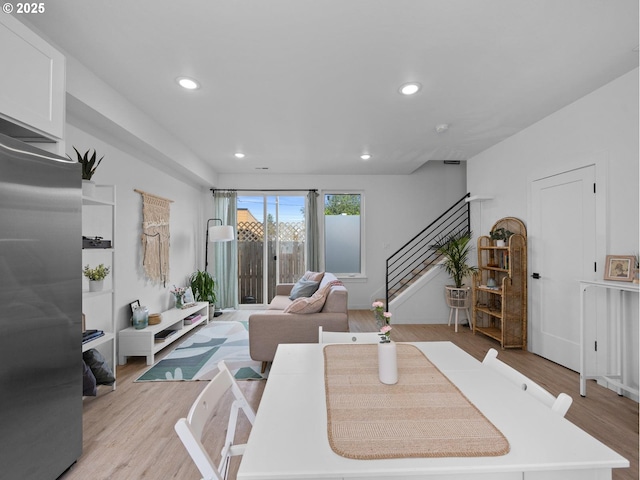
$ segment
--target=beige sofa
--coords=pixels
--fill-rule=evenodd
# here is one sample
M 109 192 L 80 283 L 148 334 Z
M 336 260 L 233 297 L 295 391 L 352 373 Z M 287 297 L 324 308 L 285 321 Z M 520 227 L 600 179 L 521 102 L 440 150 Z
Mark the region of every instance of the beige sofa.
M 273 361 L 278 344 L 283 343 L 317 343 L 319 326 L 328 331 L 349 331 L 348 314 L 348 291 L 337 279 L 333 274 L 326 272 L 323 277 L 318 288 L 318 292 L 326 291 L 324 304 L 318 313 L 284 313 L 285 309 L 293 303 L 289 296 L 295 284 L 277 284 L 276 289 L 276 295 L 269 305 L 267 310 L 252 314 L 249 318 L 249 333 L 250 355 L 253 360 L 264 362 L 263 366 L 268 362 Z

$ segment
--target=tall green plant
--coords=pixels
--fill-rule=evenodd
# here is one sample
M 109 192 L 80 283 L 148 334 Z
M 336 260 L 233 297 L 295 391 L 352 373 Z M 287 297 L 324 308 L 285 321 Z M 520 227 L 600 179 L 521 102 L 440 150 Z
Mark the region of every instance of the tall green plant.
M 212 276 L 206 271 L 202 271 L 198 270 L 191 275 L 190 280 L 190 284 L 196 301 L 205 301 L 215 305 L 217 299 L 215 291 L 215 282 Z
M 454 281 L 456 288 L 461 288 L 463 285 L 464 278 L 478 271 L 477 267 L 468 264 L 469 255 L 472 247 L 471 242 L 471 232 L 459 231 L 437 240 L 433 248 L 446 259 L 441 265 Z

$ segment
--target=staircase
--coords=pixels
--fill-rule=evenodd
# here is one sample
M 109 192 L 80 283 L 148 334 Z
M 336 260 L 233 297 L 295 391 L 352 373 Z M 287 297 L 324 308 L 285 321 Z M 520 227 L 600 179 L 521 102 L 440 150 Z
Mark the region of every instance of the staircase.
M 403 292 L 433 268 L 440 260 L 440 255 L 431 247 L 436 241 L 456 232 L 465 231 L 470 232 L 470 206 L 466 199 L 471 195 L 468 193 L 455 203 L 435 220 L 416 235 L 387 259 L 386 264 L 386 302 L 387 308 L 392 300 L 399 297 Z

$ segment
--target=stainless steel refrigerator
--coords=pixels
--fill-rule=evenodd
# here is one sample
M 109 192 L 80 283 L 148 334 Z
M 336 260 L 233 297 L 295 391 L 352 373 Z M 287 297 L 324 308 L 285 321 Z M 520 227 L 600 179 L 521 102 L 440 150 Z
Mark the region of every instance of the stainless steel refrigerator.
M 79 163 L 46 152 L 0 134 L 0 478 L 45 480 L 57 478 L 80 457 L 82 450 L 82 355 L 81 314 L 82 306 L 81 261 L 81 172 Z

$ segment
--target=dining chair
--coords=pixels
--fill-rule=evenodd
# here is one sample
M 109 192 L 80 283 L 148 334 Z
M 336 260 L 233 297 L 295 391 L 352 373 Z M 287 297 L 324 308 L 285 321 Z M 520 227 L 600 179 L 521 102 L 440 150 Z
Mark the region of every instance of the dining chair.
M 490 348 L 481 363 L 503 375 L 515 384 L 519 386 L 525 391 L 544 404 L 551 408 L 551 410 L 564 417 L 572 403 L 572 397 L 564 393 L 560 393 L 557 398 L 549 392 L 517 370 L 503 362 L 497 358 L 498 353 L 496 349 Z
M 336 343 L 380 343 L 380 335 L 376 332 L 324 332 L 322 326 L 319 327 L 319 344 Z
M 174 427 L 183 444 L 205 480 L 221 480 L 226 479 L 230 457 L 244 454 L 245 444 L 233 444 L 234 440 L 239 409 L 243 411 L 252 426 L 255 420 L 255 414 L 223 360 L 222 361 L 218 363 L 219 372 L 209 383 L 196 399 L 190 409 L 186 418 L 182 418 L 177 421 Z M 205 426 L 214 414 L 220 410 L 217 406 L 222 398 L 230 390 L 235 398 L 230 409 L 226 436 L 221 453 L 220 463 L 217 467 L 202 443 L 202 437 Z

